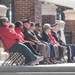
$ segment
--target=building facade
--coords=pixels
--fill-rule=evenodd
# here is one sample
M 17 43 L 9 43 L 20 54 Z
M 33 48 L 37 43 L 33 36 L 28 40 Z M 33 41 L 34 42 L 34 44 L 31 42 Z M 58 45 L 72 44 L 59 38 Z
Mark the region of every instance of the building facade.
M 8 7 L 9 7 L 8 11 L 7 12 L 7 17 L 9 18 L 10 22 L 15 22 L 19 20 L 22 20 L 26 18 L 32 19 L 30 20 L 36 23 L 38 22 L 42 24 L 42 26 L 45 22 L 46 23 L 54 24 L 56 20 L 61 20 L 65 21 L 66 25 L 65 23 L 65 32 L 66 38 L 70 38 L 67 40 L 67 43 L 71 43 L 75 44 L 75 39 L 74 41 L 75 37 L 74 34 L 75 36 L 75 29 L 74 31 L 75 23 L 75 19 L 71 17 L 74 17 L 75 15 L 74 10 L 73 12 L 72 8 L 67 7 L 58 5 L 56 4 L 52 4 L 48 2 L 44 2 L 39 0 L 0 0 L 0 4 L 3 4 L 7 6 Z M 67 11 L 68 10 L 69 10 L 71 11 Z M 62 12 L 65 11 L 66 11 L 66 12 Z M 65 13 L 67 12 L 68 14 Z M 68 19 L 67 17 L 68 15 Z

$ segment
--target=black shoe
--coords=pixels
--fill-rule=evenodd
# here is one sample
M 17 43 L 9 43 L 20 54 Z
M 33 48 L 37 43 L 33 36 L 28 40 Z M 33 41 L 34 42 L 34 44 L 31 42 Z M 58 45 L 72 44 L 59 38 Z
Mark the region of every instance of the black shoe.
M 48 64 L 47 62 L 43 60 L 44 61 L 40 61 L 39 64 L 43 65 L 44 63 L 45 65 Z
M 49 58 L 46 58 L 45 60 L 48 64 L 52 64 L 54 63 L 50 62 Z
M 73 60 L 69 60 L 66 62 L 70 63 L 74 63 L 74 61 Z

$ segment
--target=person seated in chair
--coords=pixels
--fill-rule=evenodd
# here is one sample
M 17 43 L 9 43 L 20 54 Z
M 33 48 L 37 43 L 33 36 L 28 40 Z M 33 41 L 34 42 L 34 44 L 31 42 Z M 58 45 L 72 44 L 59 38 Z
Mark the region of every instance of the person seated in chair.
M 58 33 L 59 30 L 58 25 L 57 23 L 53 24 L 51 27 L 52 31 L 51 32 L 54 37 L 56 40 L 57 41 L 58 41 L 60 45 L 66 46 L 68 51 L 68 62 L 74 62 L 73 59 L 73 58 L 75 55 L 75 49 L 74 51 L 75 45 L 73 44 L 68 44 L 64 43 L 62 39 L 60 37 Z M 72 54 L 72 58 L 71 56 Z
M 35 28 L 34 32 L 39 40 L 43 43 L 50 47 L 50 57 L 55 57 L 55 52 L 53 51 L 53 47 L 52 47 L 50 43 L 49 45 L 49 43 L 44 41 L 41 33 L 42 31 L 42 25 L 39 23 L 35 23 Z M 51 63 L 52 61 L 54 64 L 58 63 L 55 59 L 49 58 Z
M 66 48 L 65 47 L 60 45 L 58 41 L 56 41 L 56 40 L 51 33 L 51 25 L 46 23 L 45 25 L 44 23 L 42 35 L 44 40 L 49 43 L 50 43 L 54 46 L 55 50 L 55 55 L 58 55 L 56 56 L 57 58 L 57 59 L 61 60 L 61 57 L 62 59 L 64 55 L 63 54 L 64 50 L 66 53 Z
M 34 26 L 36 24 L 34 22 L 30 22 L 30 20 L 28 19 L 26 19 L 22 21 L 23 23 L 24 29 L 23 33 L 25 37 L 24 39 L 30 41 L 34 42 L 38 47 L 38 52 L 43 56 L 44 56 L 43 64 L 46 64 L 44 63 L 49 64 L 51 63 L 46 59 L 49 57 L 50 57 L 49 50 L 50 52 L 50 48 L 41 42 L 36 36 L 33 31 L 34 30 L 31 30 L 30 28 L 32 24 L 34 27 L 32 28 L 34 29 L 35 26 Z M 48 54 L 47 55 L 47 53 L 48 53 Z
M 22 39 L 21 39 L 23 43 L 24 44 L 29 48 L 31 48 L 29 49 L 33 51 L 32 52 L 36 55 L 43 56 L 41 54 L 37 53 L 37 49 L 36 51 L 37 47 L 32 41 L 24 40 L 24 36 L 25 37 L 23 33 L 22 34 L 23 28 L 23 23 L 21 21 L 17 21 L 15 24 L 15 29 L 16 33 L 17 33 L 22 36 Z
M 0 19 L 0 37 L 3 41 L 5 46 L 5 50 L 9 52 L 19 52 L 23 54 L 23 56 L 28 56 L 30 60 L 29 64 L 32 65 L 34 65 L 38 63 L 42 60 L 44 59 L 40 57 L 42 56 L 35 55 L 25 44 L 21 43 L 21 39 L 22 37 L 18 34 L 14 31 L 16 30 L 11 30 L 13 29 L 9 28 L 9 23 L 8 18 L 4 17 L 3 17 L 1 18 Z

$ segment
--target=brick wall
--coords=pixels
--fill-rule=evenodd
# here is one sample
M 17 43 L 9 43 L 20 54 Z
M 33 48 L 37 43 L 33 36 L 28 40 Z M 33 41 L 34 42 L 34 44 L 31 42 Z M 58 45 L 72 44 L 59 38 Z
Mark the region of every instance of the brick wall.
M 35 6 L 34 4 L 35 8 L 35 14 L 34 12 L 35 16 L 35 22 L 43 23 L 42 22 L 42 2 L 41 2 L 38 0 L 34 0 L 35 4 L 34 2 Z
M 47 23 L 54 24 L 55 22 L 55 16 L 53 15 L 42 15 L 42 24 Z
M 41 13 L 41 2 L 38 0 L 14 0 L 15 2 L 14 1 L 15 5 L 15 21 L 21 20 L 27 18 L 29 18 L 33 21 L 37 22 L 41 22 L 41 16 L 42 18 Z
M 68 32 L 72 32 L 72 43 L 75 44 L 75 21 L 73 20 L 66 20 L 65 23 L 66 21 L 65 30 Z

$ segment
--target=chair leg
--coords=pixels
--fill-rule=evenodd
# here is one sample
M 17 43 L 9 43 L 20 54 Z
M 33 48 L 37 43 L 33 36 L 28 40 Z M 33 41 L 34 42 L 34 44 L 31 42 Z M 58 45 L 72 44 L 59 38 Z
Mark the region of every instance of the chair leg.
M 14 52 L 16 53 L 11 54 L 4 62 L 2 65 L 3 66 L 10 66 L 14 65 L 14 64 L 18 66 L 19 65 L 25 65 L 25 56 L 21 54 L 23 53 Z

